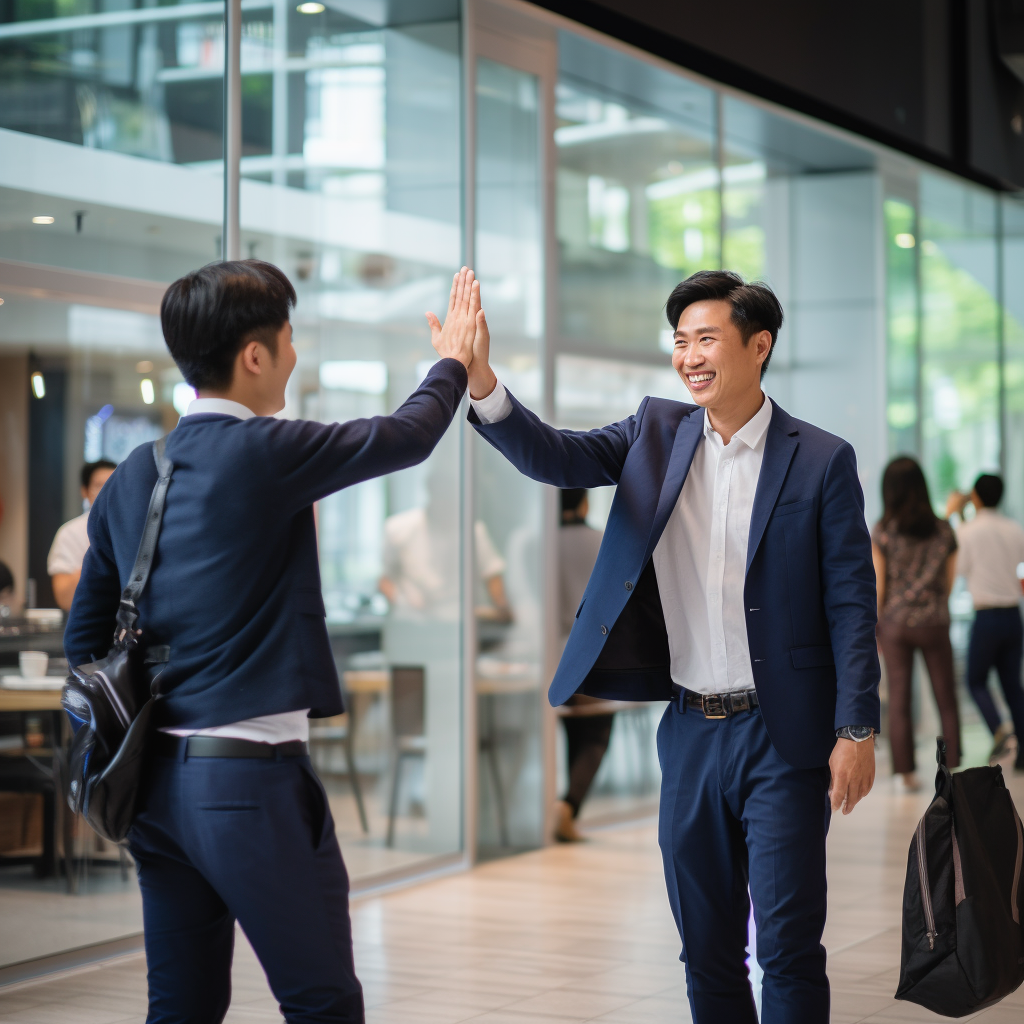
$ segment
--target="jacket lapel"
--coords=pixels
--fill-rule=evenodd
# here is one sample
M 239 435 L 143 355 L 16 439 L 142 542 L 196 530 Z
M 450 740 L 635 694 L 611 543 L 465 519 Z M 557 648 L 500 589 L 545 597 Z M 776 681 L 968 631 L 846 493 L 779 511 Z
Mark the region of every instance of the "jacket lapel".
M 798 446 L 798 431 L 792 418 L 776 405 L 774 409 L 765 441 L 765 449 L 753 505 L 747 551 L 746 568 L 748 572 L 777 500 L 789 468 Z
M 704 413 L 702 407 L 691 411 L 681 420 L 675 436 L 657 506 L 644 558 L 645 565 L 659 539 L 678 500 L 685 479 L 691 465 L 698 444 L 703 437 Z

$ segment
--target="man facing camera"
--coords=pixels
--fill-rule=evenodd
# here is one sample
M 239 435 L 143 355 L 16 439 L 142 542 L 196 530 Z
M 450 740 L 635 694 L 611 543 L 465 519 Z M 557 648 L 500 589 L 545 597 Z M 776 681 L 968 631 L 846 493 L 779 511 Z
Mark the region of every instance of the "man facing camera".
M 696 1024 L 756 1024 L 758 1019 L 744 961 L 751 894 L 757 931 L 757 958 L 763 970 L 762 1024 L 826 1024 L 830 1003 L 822 935 L 826 914 L 826 836 L 832 810 L 848 813 L 871 788 L 874 774 L 873 734 L 879 727 L 875 580 L 854 451 L 847 442 L 785 413 L 760 387 L 784 316 L 772 290 L 724 271 L 700 271 L 676 287 L 666 305 L 675 340 L 672 361 L 694 404 L 645 397 L 635 416 L 591 432 L 559 431 L 543 423 L 502 387 L 489 366 L 489 338 L 482 314 L 469 376 L 472 421 L 482 436 L 529 477 L 561 488 L 618 485 L 603 543 L 548 697 L 557 706 L 576 693 L 626 700 L 670 700 L 657 735 L 663 775 L 659 832 L 669 897 L 682 941 L 691 1014 Z
M 242 925 L 288 1022 L 363 1022 L 362 990 L 354 972 L 346 874 L 325 793 L 307 754 L 308 718 L 337 716 L 344 708 L 325 623 L 313 512 L 314 502 L 344 487 L 425 461 L 450 424 L 466 386 L 480 297 L 471 271 L 456 275 L 444 326 L 430 313 L 433 345 L 440 357 L 416 392 L 392 415 L 332 424 L 273 418 L 285 406 L 285 388 L 296 362 L 289 316 L 297 295 L 284 274 L 270 263 L 249 260 L 208 265 L 170 285 L 160 309 L 165 341 L 182 374 L 198 394 L 165 444 L 173 470 L 148 587 L 138 605 L 146 644 L 169 645 L 169 660 L 162 673 L 150 762 L 129 839 L 142 891 L 151 1023 L 217 1024 L 228 1010 L 235 921 Z M 88 519 L 90 544 L 64 638 L 68 660 L 78 665 L 106 652 L 123 588 L 133 565 L 157 472 L 151 445 L 135 449 L 104 486 Z

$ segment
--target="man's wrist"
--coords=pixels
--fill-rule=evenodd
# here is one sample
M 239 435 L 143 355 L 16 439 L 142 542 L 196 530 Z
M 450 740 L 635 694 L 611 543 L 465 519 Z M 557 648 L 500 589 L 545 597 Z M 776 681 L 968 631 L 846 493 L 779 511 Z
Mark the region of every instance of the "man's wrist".
M 480 401 L 490 396 L 496 388 L 498 382 L 495 374 L 488 365 L 485 373 L 477 375 L 470 373 L 469 390 L 471 400 Z
M 837 738 L 846 739 L 859 743 L 864 742 L 872 738 L 875 734 L 873 727 L 867 726 L 845 726 L 836 730 L 836 734 Z

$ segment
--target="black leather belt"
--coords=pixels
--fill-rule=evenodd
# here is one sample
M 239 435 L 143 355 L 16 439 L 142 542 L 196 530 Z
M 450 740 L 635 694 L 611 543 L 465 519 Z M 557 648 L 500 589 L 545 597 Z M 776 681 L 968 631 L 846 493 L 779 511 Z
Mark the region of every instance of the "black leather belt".
M 720 694 L 701 694 L 678 687 L 674 687 L 677 695 L 681 694 L 687 708 L 701 711 L 707 719 L 724 719 L 742 711 L 749 711 L 758 706 L 759 702 L 756 689 Z
M 166 733 L 156 732 L 154 745 L 155 751 L 163 756 L 214 758 L 249 758 L 272 759 L 305 756 L 308 752 L 307 743 L 297 740 L 273 744 L 228 737 L 200 736 L 179 737 Z

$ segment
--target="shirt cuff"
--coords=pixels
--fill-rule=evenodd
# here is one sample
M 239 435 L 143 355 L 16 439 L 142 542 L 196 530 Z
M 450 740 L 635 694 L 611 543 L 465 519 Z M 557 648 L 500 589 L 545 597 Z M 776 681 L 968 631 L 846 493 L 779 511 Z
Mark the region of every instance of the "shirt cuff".
M 512 403 L 502 383 L 498 380 L 494 389 L 489 395 L 484 398 L 477 400 L 471 398 L 471 405 L 483 426 L 504 420 L 512 411 Z

